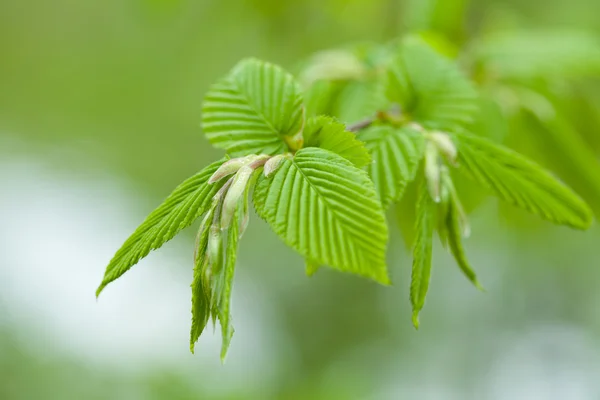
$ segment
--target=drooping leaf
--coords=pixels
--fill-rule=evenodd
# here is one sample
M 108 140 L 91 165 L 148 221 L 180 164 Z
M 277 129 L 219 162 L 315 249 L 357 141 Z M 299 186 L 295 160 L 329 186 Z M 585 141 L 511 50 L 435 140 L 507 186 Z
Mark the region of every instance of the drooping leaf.
M 398 47 L 396 57 L 391 63 L 388 74 L 387 96 L 390 101 L 399 104 L 402 112 L 427 128 L 448 131 L 455 131 L 471 123 L 478 108 L 477 93 L 469 81 L 462 74 L 456 65 L 448 59 L 438 54 L 421 41 L 415 39 L 406 41 Z
M 382 283 L 388 283 L 385 256 L 388 233 L 384 215 L 374 187 L 366 172 L 355 167 L 351 162 L 328 150 L 310 147 L 298 151 L 293 159 L 285 159 L 278 171 L 270 178 L 260 177 L 254 195 L 255 205 L 258 213 L 286 243 L 312 262 L 371 278 Z
M 458 159 L 460 166 L 460 170 L 466 172 L 468 176 L 492 191 L 495 195 L 512 204 L 540 216 L 549 221 L 579 229 L 587 229 L 592 223 L 592 213 L 588 206 L 571 190 L 534 162 L 511 150 L 482 138 L 466 134 L 456 134 L 456 138 L 459 151 Z
M 240 62 L 227 77 L 211 87 L 205 98 L 202 109 L 202 127 L 208 139 L 214 146 L 224 149 L 234 156 L 263 153 L 271 155 L 285 151 L 288 147 L 285 142 L 291 137 L 301 134 L 304 124 L 304 112 L 300 87 L 291 75 L 278 66 L 254 59 L 247 59 Z
M 444 209 L 445 214 L 441 214 L 441 219 L 443 219 L 442 227 L 438 232 L 443 243 L 448 249 L 453 256 L 457 264 L 463 273 L 472 283 L 476 287 L 480 290 L 484 290 L 479 282 L 474 271 L 469 262 L 466 255 L 463 244 L 463 236 L 468 235 L 469 228 L 465 226 L 464 213 L 456 192 L 447 174 L 447 179 L 444 183 L 445 188 L 448 192 Z
M 413 259 L 410 290 L 410 298 L 413 309 L 412 320 L 414 326 L 418 329 L 419 325 L 419 313 L 424 305 L 428 290 L 431 272 L 432 250 L 432 241 L 436 218 L 435 214 L 436 206 L 427 188 L 427 186 L 424 181 L 419 188 L 419 198 L 417 204 L 415 231 L 415 241 L 413 249 Z
M 222 341 L 221 358 L 224 362 L 234 331 L 231 322 L 231 295 L 236 263 L 239 237 L 239 223 L 240 211 L 239 207 L 234 216 L 232 223 L 227 232 L 227 242 L 225 267 L 221 278 L 223 282 L 221 286 L 223 291 L 217 294 L 219 297 L 219 318 L 222 334 Z
M 355 134 L 346 130 L 346 127 L 332 118 L 324 116 L 310 118 L 307 122 L 304 133 L 305 147 L 317 147 L 331 151 L 343 157 L 352 162 L 355 166 L 360 168 L 370 163 L 371 157 L 363 142 L 358 141 Z
M 203 275 L 208 261 L 206 255 L 207 248 L 210 229 L 210 222 L 213 216 L 212 210 L 209 212 L 201 225 L 197 236 L 194 261 L 195 262 L 192 286 L 192 323 L 190 335 L 190 351 L 194 354 L 195 345 L 204 329 L 211 313 L 210 306 L 210 298 L 211 294 L 206 291 L 203 284 Z
M 115 255 L 108 265 L 102 282 L 96 292 L 96 296 L 111 282 L 117 279 L 151 251 L 158 248 L 171 239 L 180 231 L 191 224 L 200 216 L 208 210 L 212 198 L 219 189 L 219 185 L 206 185 L 210 177 L 225 160 L 221 160 L 210 165 L 178 186 L 173 192 L 158 208 L 154 210 L 125 242 Z
M 402 196 L 407 184 L 413 180 L 424 152 L 424 139 L 423 134 L 408 126 L 397 128 L 387 125 L 373 126 L 359 132 L 358 139 L 364 142 L 373 159 L 369 167 L 369 172 L 379 194 L 383 206 L 386 210 L 390 204 L 399 200 Z

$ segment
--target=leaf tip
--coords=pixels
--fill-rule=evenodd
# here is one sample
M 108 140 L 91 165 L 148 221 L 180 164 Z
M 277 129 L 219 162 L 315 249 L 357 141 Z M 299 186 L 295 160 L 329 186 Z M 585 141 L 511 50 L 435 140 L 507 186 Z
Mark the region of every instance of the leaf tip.
M 415 310 L 412 315 L 412 322 L 415 329 L 418 330 L 419 328 L 420 323 L 419 320 L 419 311 Z

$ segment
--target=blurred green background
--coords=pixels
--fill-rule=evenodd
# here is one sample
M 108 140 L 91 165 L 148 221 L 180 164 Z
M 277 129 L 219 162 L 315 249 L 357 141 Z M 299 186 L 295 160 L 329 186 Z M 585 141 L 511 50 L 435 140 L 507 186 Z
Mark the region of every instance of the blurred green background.
M 260 219 L 254 217 L 241 245 L 233 297 L 234 338 L 225 366 L 219 360 L 220 337 L 206 330 L 193 357 L 188 351 L 193 228 L 139 264 L 95 301 L 94 292 L 114 251 L 135 227 L 178 183 L 221 155 L 204 139 L 198 125 L 200 105 L 206 88 L 241 58 L 254 55 L 292 68 L 315 51 L 363 40 L 386 41 L 412 30 L 436 31 L 460 47 L 487 31 L 523 29 L 576 29 L 600 36 L 600 3 L 596 0 L 447 0 L 302 0 L 119 0 L 0 0 L 0 399 L 562 399 L 600 399 L 600 231 L 596 226 L 586 234 L 556 227 L 521 214 L 498 213 L 498 204 L 490 199 L 472 213 L 473 236 L 465 245 L 488 293 L 479 293 L 463 278 L 442 248 L 435 248 L 432 284 L 418 333 L 411 327 L 408 294 L 411 259 L 396 228 L 389 246 L 389 261 L 394 287 L 385 288 L 349 275 L 323 270 L 311 278 L 305 277 L 302 258 L 285 247 Z M 600 137 L 600 76 L 592 74 L 569 99 L 557 98 L 573 129 L 580 130 L 598 160 Z M 538 147 L 528 153 L 569 180 L 568 159 Z M 527 152 L 532 143 L 519 124 L 508 143 Z M 591 179 L 600 177 L 600 170 L 589 170 Z

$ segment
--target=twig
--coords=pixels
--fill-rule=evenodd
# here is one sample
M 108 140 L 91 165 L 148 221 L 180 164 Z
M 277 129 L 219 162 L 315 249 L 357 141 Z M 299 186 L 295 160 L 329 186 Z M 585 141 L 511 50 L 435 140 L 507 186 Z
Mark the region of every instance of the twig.
M 347 131 L 353 132 L 357 132 L 363 129 L 368 127 L 375 122 L 375 117 L 371 117 L 366 119 L 365 119 L 349 125 L 346 128 Z

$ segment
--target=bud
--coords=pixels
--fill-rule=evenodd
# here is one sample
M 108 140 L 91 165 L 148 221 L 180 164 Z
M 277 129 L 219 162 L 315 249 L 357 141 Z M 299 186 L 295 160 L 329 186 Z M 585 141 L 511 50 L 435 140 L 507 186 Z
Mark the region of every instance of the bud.
M 208 180 L 208 184 L 212 184 L 224 178 L 237 172 L 241 168 L 252 163 L 259 162 L 263 160 L 266 160 L 270 157 L 266 155 L 250 155 L 245 157 L 235 158 L 231 159 L 223 163 Z
M 280 167 L 282 162 L 286 157 L 283 155 L 277 155 L 272 157 L 265 163 L 263 174 L 264 172 L 265 177 L 268 177 L 273 173 Z
M 223 204 L 221 212 L 221 229 L 227 229 L 230 224 L 240 199 L 241 199 L 244 194 L 248 182 L 255 170 L 248 166 L 242 166 L 233 178 L 233 181 L 227 192 L 223 201 Z
M 440 176 L 441 174 L 438 157 L 439 155 L 437 147 L 431 142 L 428 142 L 426 146 L 425 155 L 425 167 L 424 167 L 428 188 L 431 196 L 436 203 L 440 203 Z
M 440 132 L 432 132 L 428 137 L 435 145 L 440 152 L 451 164 L 456 164 L 457 152 L 456 146 L 447 134 Z
M 218 225 L 214 224 L 210 227 L 209 237 L 208 239 L 207 254 L 209 263 L 211 267 L 211 274 L 217 273 L 221 269 L 223 261 L 223 240 L 222 233 Z

